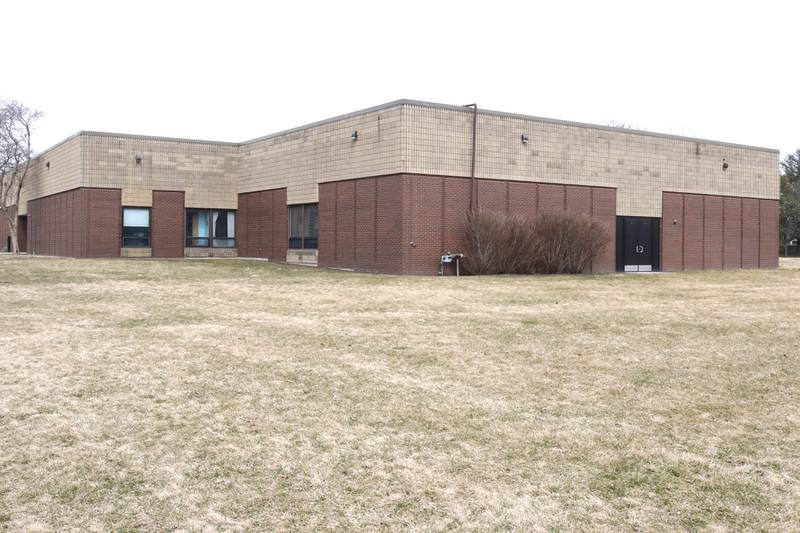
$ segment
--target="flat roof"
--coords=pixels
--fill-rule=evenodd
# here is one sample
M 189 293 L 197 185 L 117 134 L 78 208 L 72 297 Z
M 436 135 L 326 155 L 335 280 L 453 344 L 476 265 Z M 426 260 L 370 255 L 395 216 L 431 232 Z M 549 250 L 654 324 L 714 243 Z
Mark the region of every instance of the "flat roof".
M 37 158 L 80 135 L 101 136 L 171 142 L 180 142 L 235 147 L 243 146 L 324 125 L 375 112 L 408 105 L 473 113 L 472 109 L 462 106 L 407 99 L 401 99 L 379 105 L 332 117 L 241 142 L 229 142 L 194 139 L 118 133 L 82 130 L 58 143 L 37 154 Z M 629 128 L 608 126 L 513 113 L 484 109 L 479 107 L 477 111 L 479 115 L 486 115 L 577 127 L 611 132 L 632 134 L 651 137 L 709 144 L 777 153 L 780 150 L 770 148 L 685 136 L 661 133 Z

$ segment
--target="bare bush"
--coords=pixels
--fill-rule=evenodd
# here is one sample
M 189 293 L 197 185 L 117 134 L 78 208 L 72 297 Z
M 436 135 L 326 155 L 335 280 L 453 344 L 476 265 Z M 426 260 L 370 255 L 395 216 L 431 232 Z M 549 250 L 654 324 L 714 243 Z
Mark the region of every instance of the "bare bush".
M 599 255 L 611 239 L 603 227 L 586 218 L 567 214 L 543 214 L 534 219 L 513 215 L 502 215 L 484 211 L 468 213 L 466 225 L 464 268 L 469 273 L 478 275 L 493 274 L 578 273 L 589 269 L 593 259 Z
M 480 275 L 510 273 L 523 273 L 532 267 L 530 250 L 534 243 L 532 239 L 531 221 L 519 216 L 509 215 L 500 215 L 485 211 L 468 212 L 466 226 L 464 267 L 467 272 Z
M 589 269 L 593 260 L 603 251 L 610 241 L 610 236 L 604 227 L 591 221 L 589 218 L 559 213 L 549 213 L 538 216 L 535 223 L 537 239 L 535 272 L 540 273 L 580 273 Z

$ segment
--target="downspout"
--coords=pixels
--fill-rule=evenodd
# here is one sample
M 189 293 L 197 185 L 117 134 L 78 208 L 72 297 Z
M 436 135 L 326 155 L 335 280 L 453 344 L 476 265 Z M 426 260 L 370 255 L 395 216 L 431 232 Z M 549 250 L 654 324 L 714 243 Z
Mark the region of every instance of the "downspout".
M 476 148 L 477 126 L 477 103 L 461 106 L 466 108 L 470 107 L 473 108 L 472 137 L 472 145 L 470 175 L 470 204 L 466 215 L 476 212 L 478 207 L 476 180 L 475 172 L 476 166 Z M 463 256 L 463 252 L 446 252 L 441 257 L 439 274 L 443 276 L 445 274 L 444 269 L 445 259 L 449 262 L 455 261 L 456 273 L 456 277 L 460 276 L 460 260 Z M 440 230 L 444 231 L 443 226 Z
M 472 212 L 477 211 L 478 206 L 476 184 L 475 170 L 476 166 L 476 148 L 477 126 L 477 103 L 463 105 L 462 107 L 473 107 L 472 139 L 471 162 L 471 170 L 470 175 L 471 181 L 470 204 L 470 211 Z

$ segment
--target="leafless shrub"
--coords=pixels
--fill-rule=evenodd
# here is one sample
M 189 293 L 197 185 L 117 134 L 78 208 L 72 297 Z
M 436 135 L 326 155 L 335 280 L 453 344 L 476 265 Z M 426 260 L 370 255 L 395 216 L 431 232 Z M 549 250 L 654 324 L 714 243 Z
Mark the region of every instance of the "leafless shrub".
M 535 272 L 540 273 L 579 273 L 588 270 L 591 266 L 592 260 L 602 252 L 610 241 L 610 236 L 604 227 L 591 221 L 589 218 L 567 214 L 557 213 L 548 213 L 539 216 L 535 223 L 535 231 L 537 238 Z
M 519 216 L 500 215 L 482 210 L 468 213 L 466 226 L 465 255 L 463 263 L 466 271 L 472 274 L 484 274 L 521 273 L 532 266 L 528 260 L 531 256 L 529 249 L 535 244 L 532 240 L 531 221 Z
M 487 274 L 574 273 L 583 272 L 589 268 L 593 259 L 607 246 L 610 239 L 606 229 L 586 218 L 567 214 L 543 214 L 534 219 L 513 215 L 502 215 L 484 211 L 477 211 L 468 214 L 466 223 L 464 268 L 469 273 L 478 275 Z

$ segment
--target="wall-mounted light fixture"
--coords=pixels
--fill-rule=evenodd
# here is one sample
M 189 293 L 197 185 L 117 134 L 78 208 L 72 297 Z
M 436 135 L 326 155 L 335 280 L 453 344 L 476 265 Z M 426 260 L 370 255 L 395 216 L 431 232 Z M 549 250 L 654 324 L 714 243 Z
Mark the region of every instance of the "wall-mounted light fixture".
M 521 140 L 522 144 L 527 144 L 529 140 L 529 137 L 527 133 L 523 133 L 522 135 L 521 133 Z
M 357 129 L 355 132 L 354 130 L 352 134 L 351 135 L 351 141 L 357 141 L 358 139 L 358 134 Z
M 727 170 L 729 165 L 725 158 L 723 158 L 722 163 L 722 170 L 725 171 Z
M 140 154 L 136 154 L 135 157 L 135 161 L 137 165 L 142 163 L 142 155 Z
M 50 167 L 50 163 L 51 162 L 47 161 L 45 167 L 46 165 L 46 167 L 49 171 Z

